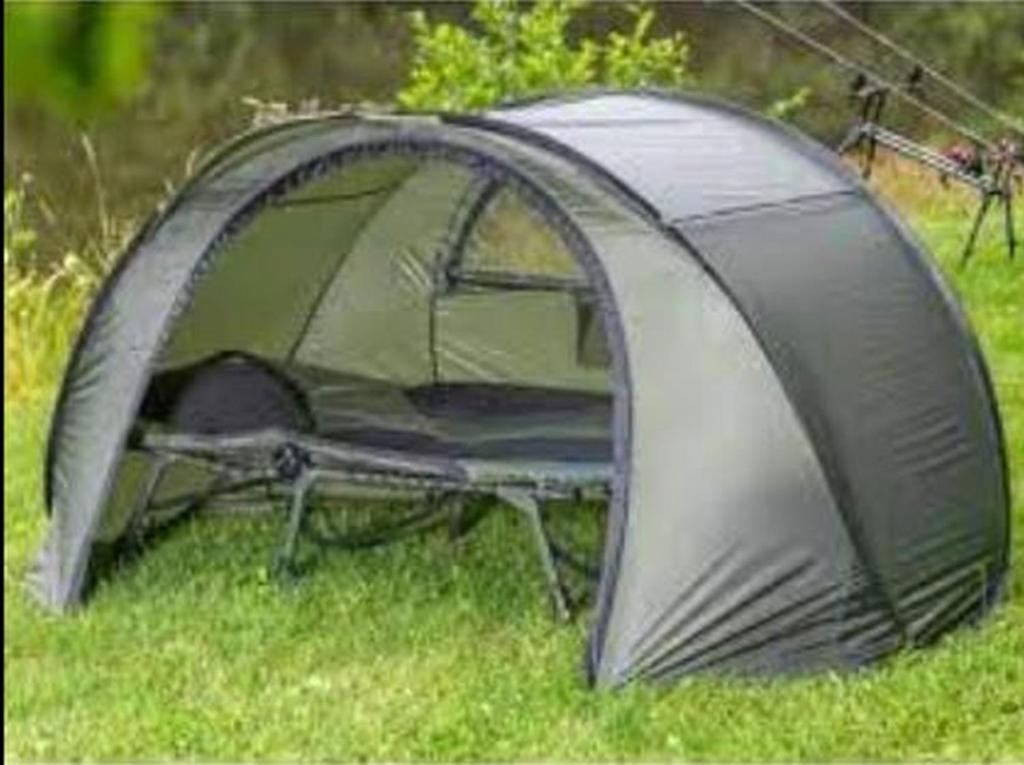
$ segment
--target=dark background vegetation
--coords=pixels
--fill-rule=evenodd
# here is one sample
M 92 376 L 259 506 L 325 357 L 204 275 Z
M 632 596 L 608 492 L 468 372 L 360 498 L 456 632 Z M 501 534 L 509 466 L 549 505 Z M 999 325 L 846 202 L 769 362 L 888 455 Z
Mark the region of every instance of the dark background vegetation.
M 412 49 L 408 15 L 416 5 L 374 2 L 336 4 L 258 3 L 175 4 L 164 8 L 154 23 L 148 73 L 137 95 L 91 118 L 63 116 L 32 98 L 5 103 L 5 187 L 29 174 L 36 204 L 27 213 L 40 234 L 40 254 L 53 259 L 95 237 L 101 200 L 105 214 L 117 220 L 137 220 L 179 183 L 196 157 L 249 123 L 252 112 L 243 98 L 295 103 L 316 97 L 325 108 L 346 101 L 389 101 L 407 77 Z M 847 77 L 806 51 L 787 42 L 730 2 L 658 3 L 655 36 L 683 29 L 691 46 L 691 65 L 697 87 L 761 109 L 807 85 L 813 90 L 807 105 L 792 116 L 794 121 L 824 140 L 834 141 L 851 116 Z M 843 5 L 1009 114 L 1024 115 L 1024 3 L 892 3 L 847 3 Z M 771 7 L 801 28 L 850 55 L 863 55 L 894 76 L 905 76 L 908 67 L 882 54 L 822 9 L 808 3 L 780 3 Z M 592 4 L 581 13 L 572 33 L 592 36 L 629 22 L 624 5 Z M 893 113 L 896 124 L 940 144 L 949 138 L 912 113 Z M 468 3 L 426 4 L 427 16 L 469 22 Z M 949 103 L 955 114 L 974 127 L 984 127 L 984 118 Z M 30 4 L 5 7 L 5 22 L 31 9 Z M 81 134 L 85 133 L 95 148 L 96 164 L 88 162 Z

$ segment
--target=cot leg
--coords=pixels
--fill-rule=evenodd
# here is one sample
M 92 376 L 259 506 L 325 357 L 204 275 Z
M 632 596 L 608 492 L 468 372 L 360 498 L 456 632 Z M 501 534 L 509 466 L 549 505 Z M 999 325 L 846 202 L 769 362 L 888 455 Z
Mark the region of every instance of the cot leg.
M 539 504 L 535 497 L 523 491 L 509 489 L 499 491 L 498 496 L 523 513 L 529 522 L 537 543 L 550 595 L 557 620 L 564 622 L 571 621 L 572 616 L 563 582 L 562 582 L 547 533 L 544 527 Z
M 298 572 L 295 560 L 299 537 L 308 507 L 307 502 L 308 494 L 317 478 L 315 471 L 305 469 L 294 482 L 292 497 L 284 535 L 281 545 L 274 555 L 271 565 L 271 575 L 278 578 L 290 579 L 295 577 Z
M 144 518 L 147 510 L 167 470 L 173 462 L 173 458 L 163 455 L 157 455 L 150 470 L 136 504 L 129 518 L 124 534 L 124 538 L 127 549 L 131 552 L 137 551 L 142 547 L 144 534 Z
M 454 543 L 459 541 L 464 535 L 465 509 L 465 502 L 463 496 L 441 497 L 438 502 L 448 504 L 448 527 L 449 541 Z
M 459 544 L 481 522 L 488 512 L 488 508 L 481 508 L 478 504 L 470 503 L 464 495 L 455 495 L 443 500 L 449 503 L 448 524 L 449 540 L 454 544 Z

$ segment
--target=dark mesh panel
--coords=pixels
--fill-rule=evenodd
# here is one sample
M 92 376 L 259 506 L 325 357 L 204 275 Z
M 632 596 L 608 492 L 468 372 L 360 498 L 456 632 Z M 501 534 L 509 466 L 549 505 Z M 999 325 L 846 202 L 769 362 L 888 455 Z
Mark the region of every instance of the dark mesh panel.
M 748 314 L 811 433 L 840 496 L 841 509 L 861 549 L 878 597 L 887 597 L 912 638 L 929 634 L 932 624 L 948 618 L 951 610 L 985 598 L 985 578 L 999 567 L 992 555 L 1003 547 L 1006 519 L 997 438 L 984 386 L 949 307 L 907 251 L 908 246 L 870 203 L 859 196 L 849 196 L 721 217 L 689 225 L 685 231 L 725 279 Z
M 490 385 L 463 383 L 419 387 L 407 391 L 408 398 L 418 410 L 446 417 L 463 417 L 516 418 L 528 413 L 554 413 L 584 409 L 595 406 L 608 407 L 608 396 L 590 393 L 511 386 L 507 385 L 498 387 Z

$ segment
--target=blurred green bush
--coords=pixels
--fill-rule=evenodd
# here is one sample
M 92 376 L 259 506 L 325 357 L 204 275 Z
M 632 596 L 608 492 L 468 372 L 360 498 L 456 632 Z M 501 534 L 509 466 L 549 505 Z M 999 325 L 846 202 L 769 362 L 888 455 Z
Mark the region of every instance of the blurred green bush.
M 4 77 L 5 107 L 9 100 L 38 102 L 52 109 L 62 117 L 77 120 L 87 119 L 124 102 L 137 93 L 147 78 L 155 24 L 170 6 L 154 3 L 72 3 L 54 2 L 8 3 L 4 2 Z
M 688 80 L 689 47 L 681 31 L 661 38 L 650 36 L 656 12 L 649 6 L 631 5 L 632 28 L 625 33 L 613 29 L 603 38 L 570 35 L 569 28 L 585 5 L 581 0 L 551 0 L 526 6 L 515 0 L 482 0 L 473 6 L 472 15 L 478 30 L 445 21 L 431 23 L 423 11 L 415 11 L 410 15 L 415 38 L 409 82 L 397 95 L 399 103 L 407 108 L 458 111 L 481 109 L 502 101 L 593 85 L 625 87 L 679 86 Z

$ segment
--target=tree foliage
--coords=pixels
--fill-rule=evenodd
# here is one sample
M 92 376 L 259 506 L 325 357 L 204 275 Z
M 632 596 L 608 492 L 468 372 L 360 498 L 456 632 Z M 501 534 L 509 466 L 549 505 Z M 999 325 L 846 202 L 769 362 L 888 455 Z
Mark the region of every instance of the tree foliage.
M 77 120 L 89 118 L 124 101 L 135 94 L 146 78 L 154 23 L 164 12 L 164 7 L 155 3 L 4 3 L 4 80 L 5 100 L 34 101 L 51 108 L 63 117 Z
M 633 24 L 627 32 L 613 31 L 603 39 L 574 39 L 569 28 L 584 4 L 581 0 L 542 0 L 526 8 L 516 0 L 478 0 L 471 13 L 478 29 L 471 29 L 447 22 L 430 22 L 421 10 L 411 13 L 415 48 L 408 84 L 398 94 L 399 103 L 407 108 L 461 111 L 485 108 L 501 100 L 592 85 L 631 87 L 682 85 L 688 78 L 689 46 L 681 32 L 665 37 L 652 37 L 651 28 L 656 16 L 651 8 L 637 5 L 627 7 Z

